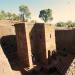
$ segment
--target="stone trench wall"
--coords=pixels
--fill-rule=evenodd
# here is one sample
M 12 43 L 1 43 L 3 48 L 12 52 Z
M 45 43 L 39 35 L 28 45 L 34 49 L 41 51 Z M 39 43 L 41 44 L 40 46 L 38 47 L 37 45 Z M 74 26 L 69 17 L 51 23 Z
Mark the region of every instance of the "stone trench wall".
M 75 29 L 67 29 L 69 30 L 66 29 L 64 30 L 57 30 L 55 31 L 56 43 L 57 50 L 67 50 L 75 53 Z
M 13 23 L 12 24 L 8 22 L 5 22 L 3 21 L 3 23 L 0 21 L 0 75 L 22 75 L 20 71 L 17 71 L 11 68 L 11 66 L 7 57 L 6 57 L 6 54 L 5 54 L 1 44 L 1 39 L 4 38 L 5 41 L 5 46 L 8 43 L 9 45 L 6 46 L 9 47 L 11 44 L 14 44 L 15 46 L 14 41 L 9 39 L 13 39 L 13 37 L 11 37 L 9 38 L 9 36 L 15 36 L 15 29 L 14 26 L 12 26 L 13 25 Z M 5 40 L 5 38 L 8 38 Z M 9 44 L 9 42 L 11 43 Z M 3 41 L 4 42 L 4 41 Z M 11 42 L 10 41 L 11 41 Z M 12 48 L 13 49 L 13 48 Z
M 4 53 L 2 48 L 1 47 L 0 45 L 0 75 L 21 75 L 20 71 L 18 71 L 12 70 L 8 60 Z

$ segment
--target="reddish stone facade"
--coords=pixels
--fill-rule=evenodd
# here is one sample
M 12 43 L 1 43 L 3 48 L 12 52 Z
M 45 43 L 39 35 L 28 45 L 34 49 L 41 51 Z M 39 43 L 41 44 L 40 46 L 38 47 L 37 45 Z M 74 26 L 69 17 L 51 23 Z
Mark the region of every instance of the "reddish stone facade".
M 23 23 L 18 23 L 20 24 L 15 24 L 16 35 L 17 43 L 17 47 L 18 51 L 17 49 L 18 55 L 19 57 L 25 68 L 26 67 L 31 67 L 32 65 L 32 59 L 30 62 L 29 58 L 31 58 L 28 52 L 27 41 L 26 37 L 25 24 Z
M 56 46 L 58 51 L 61 50 L 66 50 L 70 52 L 75 53 L 74 48 L 75 50 L 75 34 L 74 36 L 75 32 L 75 29 L 63 29 L 65 30 L 60 29 L 62 30 L 57 30 L 55 31 L 56 41 Z
M 25 67 L 29 67 L 33 65 L 35 61 L 35 64 L 40 66 L 44 66 L 48 64 L 48 54 L 49 56 L 48 52 L 51 51 L 51 52 L 55 50 L 56 50 L 55 37 L 55 33 L 53 27 L 50 26 L 52 25 L 47 25 L 43 23 L 37 23 L 33 24 L 29 23 L 31 24 L 27 23 L 29 24 L 25 23 L 18 23 L 20 24 L 15 24 L 16 36 L 17 39 L 18 57 L 19 55 L 21 62 L 22 60 L 22 64 L 23 62 Z M 36 60 L 33 60 L 34 59 Z
M 43 65 L 47 62 L 46 59 L 46 51 L 45 38 L 45 27 L 43 23 L 36 23 L 33 27 L 30 33 L 31 46 L 33 54 L 35 58 L 35 61 L 38 63 L 36 64 Z

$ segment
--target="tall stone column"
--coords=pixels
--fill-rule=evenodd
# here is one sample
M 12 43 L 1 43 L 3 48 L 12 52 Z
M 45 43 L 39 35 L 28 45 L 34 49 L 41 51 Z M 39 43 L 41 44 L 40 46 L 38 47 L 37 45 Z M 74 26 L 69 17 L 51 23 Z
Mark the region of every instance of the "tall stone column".
M 24 68 L 28 67 L 32 68 L 30 67 L 33 67 L 32 58 L 31 50 L 28 50 L 27 40 L 26 35 L 25 23 L 19 23 L 14 25 L 15 27 L 16 34 L 17 44 L 17 52 L 21 62 L 22 62 L 22 63 L 24 67 Z

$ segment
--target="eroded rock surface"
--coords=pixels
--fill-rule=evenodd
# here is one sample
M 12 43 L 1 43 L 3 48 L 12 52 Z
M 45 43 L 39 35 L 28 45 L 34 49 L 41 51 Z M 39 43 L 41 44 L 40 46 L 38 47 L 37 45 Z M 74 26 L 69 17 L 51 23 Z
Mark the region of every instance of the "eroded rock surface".
M 22 74 L 18 71 L 16 71 L 12 70 L 7 58 L 6 57 L 0 45 L 0 75 L 20 75 Z

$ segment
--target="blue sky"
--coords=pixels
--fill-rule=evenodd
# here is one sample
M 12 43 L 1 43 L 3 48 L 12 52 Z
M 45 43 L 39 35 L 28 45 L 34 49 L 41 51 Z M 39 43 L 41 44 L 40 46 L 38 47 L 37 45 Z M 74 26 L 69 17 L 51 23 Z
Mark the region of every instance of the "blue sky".
M 75 0 L 0 0 L 0 10 L 11 11 L 9 12 L 14 12 L 18 13 L 18 7 L 22 4 L 24 4 L 28 6 L 32 14 L 32 16 L 31 14 L 32 18 L 38 20 L 36 21 L 40 21 L 39 17 L 38 19 L 39 12 L 40 10 L 49 8 L 52 9 L 53 14 L 53 18 L 54 18 L 53 22 L 63 21 L 67 21 L 70 20 L 75 21 Z

